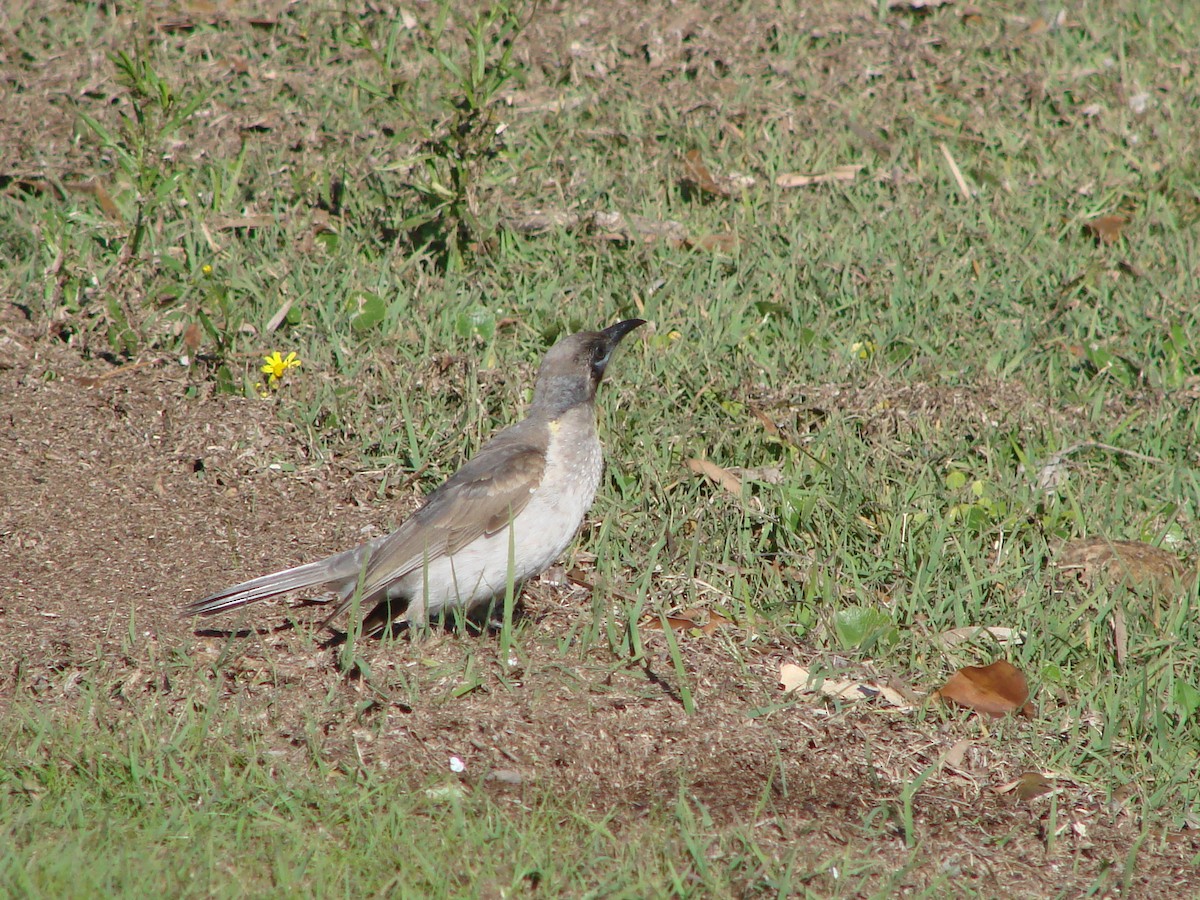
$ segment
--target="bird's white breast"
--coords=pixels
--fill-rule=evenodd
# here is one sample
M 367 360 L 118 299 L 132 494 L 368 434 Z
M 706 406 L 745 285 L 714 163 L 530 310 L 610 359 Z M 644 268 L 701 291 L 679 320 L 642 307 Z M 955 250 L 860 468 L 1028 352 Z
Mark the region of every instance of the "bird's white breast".
M 603 469 L 602 451 L 589 409 L 569 411 L 563 418 L 551 424 L 543 478 L 511 525 L 491 535 L 481 537 L 450 557 L 436 559 L 423 571 L 413 572 L 413 595 L 408 614 L 409 621 L 421 622 L 447 608 L 460 606 L 468 609 L 504 595 L 510 575 L 516 585 L 544 571 L 561 555 L 575 536 L 596 495 Z M 421 603 L 427 585 L 430 592 Z

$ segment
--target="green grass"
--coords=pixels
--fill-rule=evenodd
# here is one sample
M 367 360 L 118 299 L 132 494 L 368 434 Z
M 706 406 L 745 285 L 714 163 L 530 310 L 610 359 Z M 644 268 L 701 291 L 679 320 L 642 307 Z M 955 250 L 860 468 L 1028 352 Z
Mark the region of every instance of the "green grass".
M 519 415 L 538 357 L 557 335 L 639 314 L 656 328 L 621 351 L 600 407 L 610 469 L 583 542 L 597 556 L 597 577 L 656 613 L 665 594 L 653 568 L 718 585 L 739 619 L 855 660 L 872 660 L 929 689 L 959 665 L 990 661 L 998 651 L 983 644 L 945 654 L 935 635 L 963 625 L 1009 625 L 1027 636 L 1006 654 L 1032 678 L 1039 713 L 1021 757 L 1109 793 L 1133 785 L 1138 814 L 1174 826 L 1196 815 L 1200 647 L 1190 596 L 1177 599 L 1158 624 L 1134 613 L 1128 658 L 1118 666 L 1108 625 L 1115 603 L 1138 608 L 1133 594 L 1056 593 L 1041 571 L 1055 538 L 1097 534 L 1191 548 L 1200 523 L 1200 478 L 1196 477 L 1200 182 L 1195 141 L 1198 10 L 1125 0 L 1071 9 L 1069 27 L 1026 33 L 1040 6 L 1017 2 L 964 21 L 952 5 L 925 17 L 818 10 L 796 27 L 763 28 L 682 68 L 649 69 L 615 37 L 614 76 L 595 76 L 586 49 L 573 65 L 525 65 L 532 46 L 518 36 L 509 90 L 583 99 L 561 113 L 485 107 L 508 131 L 472 146 L 470 202 L 431 207 L 429 183 L 455 169 L 455 158 L 428 149 L 464 87 L 432 49 L 463 53 L 462 25 L 444 35 L 319 3 L 291 9 L 272 30 L 214 26 L 138 40 L 98 7 L 75 5 L 54 23 L 26 9 L 14 24 L 38 62 L 91 43 L 128 53 L 187 115 L 163 127 L 163 95 L 116 88 L 114 105 L 81 99 L 70 165 L 100 179 L 118 212 L 106 213 L 91 194 L 43 192 L 0 196 L 0 288 L 88 355 L 186 357 L 199 388 L 254 395 L 261 355 L 296 350 L 304 361 L 272 399 L 317 458 L 332 452 L 432 488 L 493 431 Z M 12 894 L 127 895 L 152 882 L 171 894 L 363 894 L 438 895 L 524 893 L 539 879 L 570 896 L 724 895 L 786 875 L 795 860 L 754 860 L 753 838 L 711 831 L 668 802 L 641 826 L 673 849 L 649 853 L 589 811 L 548 795 L 517 814 L 481 790 L 431 802 L 418 775 L 402 786 L 378 771 L 330 772 L 321 760 L 277 762 L 232 711 L 122 711 L 129 730 L 103 727 L 103 697 L 56 717 L 20 701 L 9 711 L 0 830 L 8 846 L 0 881 Z M 681 222 L 691 235 L 735 232 L 739 245 L 726 255 L 655 242 L 616 244 L 574 228 L 525 237 L 505 224 L 541 207 L 620 212 Z M 688 200 L 678 185 L 683 153 L 695 146 L 713 171 L 753 173 L 757 184 L 737 199 Z M 693 455 L 727 466 L 780 466 L 782 484 L 754 484 L 740 501 L 685 472 Z M 1047 494 L 1031 482 L 1046 457 L 1083 441 L 1103 442 L 1156 460 L 1093 450 L 1071 456 L 1064 485 Z M 219 41 L 248 60 L 251 74 L 213 81 L 191 55 L 202 41 Z M 774 187 L 776 174 L 864 164 L 853 184 L 792 190 Z M 598 607 L 578 650 L 637 651 Z M 833 617 L 860 608 L 882 614 L 861 644 L 845 645 Z M 1081 227 L 1090 217 L 1130 215 L 1119 243 L 1099 246 Z M 245 122 L 277 113 L 267 132 L 203 131 L 228 109 Z M 680 848 L 718 841 L 726 854 L 708 871 Z M 940 149 L 945 144 L 977 195 L 961 196 Z M 268 215 L 272 223 L 221 230 L 219 217 Z M 191 324 L 201 327 L 199 347 L 183 342 Z M 429 847 L 487 848 L 443 856 Z M 451 353 L 443 375 L 429 361 Z
M 658 809 L 642 828 L 657 835 L 651 857 L 607 829 L 602 819 L 556 795 L 525 797 L 518 817 L 503 796 L 493 800 L 484 784 L 463 786 L 446 772 L 395 779 L 369 771 L 331 771 L 314 755 L 312 772 L 271 750 L 240 721 L 237 710 L 181 717 L 165 708 L 118 712 L 125 726 L 120 733 L 96 721 L 114 711 L 99 702 L 68 724 L 21 715 L 4 754 L 5 859 L 0 866 L 0 884 L 10 896 L 144 896 L 147 884 L 169 896 L 491 896 L 512 891 L 522 893 L 543 883 L 556 894 L 609 896 L 608 885 L 629 897 L 669 894 L 689 845 L 700 846 L 701 858 L 713 838 L 688 807 Z M 751 862 L 743 851 L 705 873 L 703 884 L 724 895 L 737 872 Z M 723 841 L 736 847 L 736 834 Z

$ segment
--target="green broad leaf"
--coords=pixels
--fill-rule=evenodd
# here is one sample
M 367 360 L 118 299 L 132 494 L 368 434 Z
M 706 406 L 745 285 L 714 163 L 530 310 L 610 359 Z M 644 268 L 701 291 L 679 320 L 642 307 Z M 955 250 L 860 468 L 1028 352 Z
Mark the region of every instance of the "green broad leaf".
M 876 607 L 856 606 L 838 610 L 833 617 L 834 630 L 841 645 L 846 648 L 857 648 L 877 638 L 892 627 L 892 621 L 889 615 Z
M 351 327 L 359 333 L 373 328 L 381 324 L 385 320 L 387 306 L 384 300 L 376 294 L 368 292 L 360 292 L 346 299 L 346 311 L 350 318 Z

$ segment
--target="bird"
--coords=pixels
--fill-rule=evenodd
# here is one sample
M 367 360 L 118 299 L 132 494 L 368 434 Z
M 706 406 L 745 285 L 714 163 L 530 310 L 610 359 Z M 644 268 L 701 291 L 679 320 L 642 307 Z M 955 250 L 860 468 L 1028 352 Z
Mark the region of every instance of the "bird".
M 604 465 L 596 422 L 595 397 L 613 353 L 624 337 L 646 322 L 633 317 L 601 330 L 576 332 L 560 340 L 545 353 L 536 378 L 532 401 L 523 419 L 497 433 L 428 497 L 395 532 L 323 559 L 265 575 L 220 590 L 184 607 L 185 616 L 209 616 L 292 592 L 332 594 L 339 603 L 321 625 L 327 628 L 358 601 L 360 609 L 371 611 L 362 619 L 361 633 L 375 636 L 402 619 L 410 628 L 427 626 L 430 618 L 458 608 L 467 614 L 504 596 L 510 581 L 515 589 L 550 567 L 571 543 L 595 497 Z

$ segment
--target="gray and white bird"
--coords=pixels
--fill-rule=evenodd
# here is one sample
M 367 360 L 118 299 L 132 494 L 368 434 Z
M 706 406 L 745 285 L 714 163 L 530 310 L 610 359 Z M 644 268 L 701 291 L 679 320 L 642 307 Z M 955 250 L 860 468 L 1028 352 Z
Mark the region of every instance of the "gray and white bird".
M 546 353 L 537 376 L 532 402 L 525 419 L 497 433 L 459 470 L 426 498 L 422 506 L 395 532 L 324 559 L 263 576 L 221 590 L 187 606 L 185 614 L 207 616 L 291 592 L 333 594 L 340 601 L 325 625 L 351 608 L 357 591 L 361 609 L 370 611 L 363 621 L 363 633 L 378 633 L 401 617 L 411 625 L 425 625 L 431 616 L 458 608 L 468 612 L 504 596 L 510 577 L 517 586 L 546 570 L 571 543 L 595 497 L 604 464 L 596 424 L 594 397 L 615 348 L 626 335 L 645 321 L 631 318 L 598 332 L 578 332 L 559 341 Z

